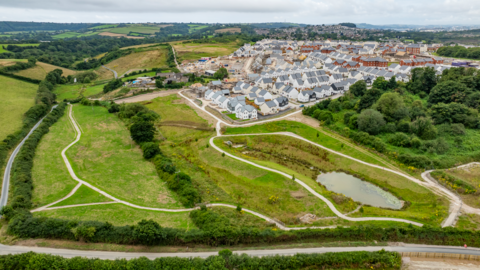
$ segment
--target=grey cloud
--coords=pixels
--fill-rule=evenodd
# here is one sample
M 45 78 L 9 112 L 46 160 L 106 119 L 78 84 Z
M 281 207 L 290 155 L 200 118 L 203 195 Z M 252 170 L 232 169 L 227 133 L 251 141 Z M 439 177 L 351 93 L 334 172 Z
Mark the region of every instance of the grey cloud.
M 202 12 L 218 11 L 223 12 L 238 12 L 242 13 L 246 12 L 261 13 L 290 12 L 296 11 L 301 7 L 291 0 L 253 0 L 231 1 L 205 0 L 177 0 L 173 1 L 169 0 L 145 0 L 141 1 L 117 0 L 81 0 L 83 1 L 55 0 L 42 1 L 36 0 L 1 0 L 0 6 L 15 8 L 40 9 L 47 10 L 73 11 L 80 12 L 99 12 L 103 11 L 110 12 L 124 12 L 151 13 L 155 12 L 162 13 L 172 12 L 179 13 Z

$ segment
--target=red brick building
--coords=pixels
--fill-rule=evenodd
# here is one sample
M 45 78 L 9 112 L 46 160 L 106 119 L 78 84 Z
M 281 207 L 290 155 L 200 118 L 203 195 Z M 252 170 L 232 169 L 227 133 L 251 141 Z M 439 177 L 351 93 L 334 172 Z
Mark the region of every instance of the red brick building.
M 327 48 L 323 48 L 321 49 L 321 53 L 325 54 L 329 54 L 329 53 L 337 51 L 333 48 L 331 47 L 325 47 Z
M 308 53 L 312 52 L 316 50 L 320 50 L 321 46 L 322 45 L 302 45 L 301 48 L 301 53 Z
M 388 61 L 380 57 L 374 57 L 376 58 L 361 59 L 363 66 L 374 67 L 388 67 Z
M 406 49 L 407 53 L 412 54 L 420 54 L 420 46 L 417 44 L 411 44 L 406 47 Z

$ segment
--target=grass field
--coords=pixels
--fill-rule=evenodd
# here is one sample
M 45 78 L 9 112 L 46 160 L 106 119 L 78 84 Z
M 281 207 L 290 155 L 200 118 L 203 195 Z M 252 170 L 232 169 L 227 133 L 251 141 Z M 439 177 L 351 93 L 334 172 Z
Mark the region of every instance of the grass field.
M 129 132 L 122 121 L 115 115 L 108 113 L 106 107 L 74 106 L 74 115 L 83 130 L 82 139 L 70 149 L 67 154 L 75 171 L 80 178 L 118 198 L 142 206 L 176 208 L 182 208 L 181 204 L 177 202 L 176 194 L 170 192 L 159 178 L 152 163 L 143 159 L 141 149 L 131 141 Z
M 216 57 L 221 56 L 228 55 L 232 53 L 240 47 L 235 42 L 227 43 L 191 43 L 171 42 L 172 46 L 174 46 L 178 56 L 182 60 L 188 60 L 188 61 L 201 59 L 199 58 L 204 57 Z
M 109 222 L 117 226 L 133 225 L 143 220 L 147 220 L 151 219 L 157 222 L 164 227 L 168 227 L 186 229 L 192 229 L 196 227 L 190 219 L 189 216 L 189 212 L 173 213 L 169 213 L 144 210 L 129 207 L 122 204 L 108 204 L 104 205 L 98 205 L 77 207 L 35 212 L 33 216 L 39 216 L 57 218 L 70 220 L 89 221 L 94 221 Z
M 77 185 L 77 181 L 73 180 L 70 175 L 61 156 L 61 151 L 72 142 L 74 141 L 75 133 L 67 115 L 64 115 L 51 127 L 49 132 L 42 139 L 36 151 L 33 163 L 32 177 L 34 186 L 32 200 L 34 208 L 51 203 L 64 197 Z
M 277 174 L 266 171 L 221 155 L 218 151 L 206 146 L 210 137 L 214 135 L 214 131 L 203 131 L 187 128 L 168 126 L 160 126 L 159 139 L 163 140 L 161 147 L 162 151 L 172 158 L 178 170 L 188 173 L 192 178 L 204 201 L 215 202 L 224 202 L 232 204 L 240 203 L 243 207 L 261 212 L 290 224 L 294 224 L 297 217 L 307 213 L 311 213 L 321 216 L 333 216 L 332 212 L 323 203 L 304 190 L 296 183 Z M 159 113 L 163 121 L 180 121 L 188 126 L 188 122 L 208 125 L 207 121 L 175 95 L 159 98 L 147 103 L 147 107 Z M 274 204 L 267 203 L 270 196 L 279 196 L 279 201 Z
M 66 85 L 59 85 L 55 88 L 54 92 L 57 96 L 57 101 L 62 101 L 66 99 L 68 100 L 71 99 L 75 99 L 81 95 L 81 93 L 84 97 L 88 97 L 103 93 L 103 90 L 104 84 L 96 85 L 95 86 L 79 84 L 68 84 Z
M 113 201 L 92 189 L 84 185 L 82 185 L 71 197 L 52 206 L 53 207 L 54 207 L 79 204 L 94 203 L 107 202 Z
M 224 28 L 226 29 L 221 29 L 215 30 L 215 33 L 228 33 L 226 32 L 235 33 L 239 33 L 241 32 L 241 28 Z
M 63 72 L 62 76 L 75 75 L 76 71 L 61 67 L 48 64 L 47 63 L 37 62 L 35 67 L 30 68 L 28 69 L 15 72 L 15 74 L 26 77 L 34 79 L 42 80 L 46 77 L 47 73 L 56 69 L 61 69 Z
M 69 38 L 78 37 L 83 37 L 97 35 L 100 33 L 98 32 L 93 32 L 89 31 L 89 32 L 82 33 L 76 32 L 66 32 L 56 35 L 52 36 L 52 38 L 57 39 Z
M 92 29 L 102 29 L 109 28 L 113 28 L 117 26 L 117 24 L 105 24 L 107 25 L 102 25 L 89 28 Z
M 2 97 L 0 100 L 0 141 L 6 138 L 6 136 L 18 130 L 22 127 L 22 123 L 23 115 L 28 109 L 34 105 L 34 100 L 38 86 L 38 85 L 25 82 L 2 76 L 0 76 L 0 94 Z
M 119 27 L 113 28 L 107 28 L 102 31 L 107 32 L 119 34 L 128 34 L 131 32 L 133 32 L 145 34 L 153 34 L 160 31 L 161 27 L 148 26 L 136 25 L 132 25 L 130 26 L 117 28 Z
M 139 52 L 134 52 L 128 55 L 115 60 L 105 65 L 116 71 L 120 75 L 132 69 L 141 69 L 162 68 L 166 68 L 167 66 L 166 62 L 167 50 L 159 47 L 159 48 L 151 50 Z M 100 79 L 109 79 L 113 78 L 113 73 L 103 68 L 101 68 L 96 71 L 100 74 Z
M 0 53 L 8 52 L 7 51 L 6 49 L 9 44 L 0 44 Z M 39 46 L 39 44 L 10 44 L 13 45 L 22 47 L 29 46 Z
M 17 62 L 27 62 L 27 60 L 25 59 L 0 59 L 0 68 L 2 67 L 14 65 Z
M 150 44 L 145 44 L 137 45 L 129 46 L 120 48 L 120 49 L 124 50 L 122 49 L 137 48 L 142 48 L 152 46 L 159 44 L 160 43 L 148 43 Z
M 198 30 L 203 29 L 208 27 L 208 25 L 202 25 L 192 24 L 188 24 L 189 28 L 190 26 L 189 31 L 190 33 Z
M 138 78 L 139 77 L 144 77 L 149 76 L 147 77 L 152 77 L 156 75 L 156 72 L 145 72 L 147 73 L 143 73 L 139 74 L 126 77 L 122 78 L 123 81 L 125 81 Z

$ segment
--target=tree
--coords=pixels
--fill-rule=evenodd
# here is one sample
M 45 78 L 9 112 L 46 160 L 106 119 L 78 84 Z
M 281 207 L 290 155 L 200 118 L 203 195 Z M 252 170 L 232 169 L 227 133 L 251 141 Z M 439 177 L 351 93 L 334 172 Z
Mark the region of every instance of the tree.
M 111 104 L 111 105 L 108 110 L 109 113 L 116 113 L 120 111 L 120 106 L 118 104 L 115 103 Z
M 365 93 L 367 90 L 367 86 L 365 82 L 366 81 L 361 80 L 359 81 L 358 81 L 351 86 L 350 86 L 349 90 L 354 96 L 358 97 L 362 97 Z
M 381 113 L 375 110 L 371 109 L 366 109 L 359 115 L 357 120 L 358 124 L 358 130 L 366 132 L 370 134 L 370 135 L 374 135 L 378 134 L 386 123 Z
M 328 109 L 333 112 L 337 112 L 341 111 L 342 107 L 341 109 L 341 102 L 337 99 L 333 100 L 332 100 L 328 106 Z
M 358 102 L 358 107 L 357 111 L 359 112 L 363 110 L 364 109 L 370 108 L 380 97 L 382 94 L 382 93 L 379 89 L 373 88 L 371 89 L 366 91 L 365 95 L 361 98 L 359 104 Z
M 35 65 L 37 60 L 36 61 L 35 57 L 31 56 L 33 57 L 29 57 L 28 59 L 28 63 L 33 64 L 31 65 Z
M 464 84 L 454 81 L 446 81 L 440 83 L 433 88 L 429 96 L 428 102 L 433 105 L 434 104 L 443 103 L 447 104 L 453 102 L 459 102 L 461 103 L 465 101 L 467 95 L 471 93 L 471 89 L 467 88 Z
M 378 77 L 374 82 L 373 81 L 372 88 L 376 88 L 382 90 L 382 91 L 386 91 L 388 88 L 389 82 L 384 79 L 386 78 L 382 77 Z
M 421 117 L 420 118 L 413 122 L 410 127 L 411 127 L 412 132 L 416 134 L 419 137 L 424 140 L 432 140 L 436 138 L 437 136 L 437 130 L 433 124 L 430 118 Z
M 221 68 L 214 73 L 213 77 L 216 79 L 222 80 L 223 79 L 227 77 L 228 77 L 228 73 L 227 69 L 222 67 L 223 68 Z
M 375 109 L 379 111 L 384 115 L 385 115 L 388 121 L 391 122 L 396 118 L 395 115 L 400 109 L 405 107 L 405 105 L 403 99 L 398 93 L 389 92 L 384 94 L 383 94 L 374 106 L 374 110 Z
M 395 75 L 394 77 L 393 75 L 389 81 L 388 80 L 387 88 L 393 90 L 393 89 L 397 88 L 398 84 L 397 83 Z
M 161 151 L 158 144 L 153 142 L 146 142 L 147 143 L 143 143 L 141 146 L 143 153 L 143 157 L 146 159 L 150 159 L 161 153 Z
M 146 142 L 149 142 L 153 140 L 155 132 L 156 131 L 153 123 L 151 122 L 144 121 L 141 121 L 134 123 L 130 128 L 131 135 L 133 140 L 139 144 Z
M 158 78 L 155 80 L 155 84 L 157 88 L 162 88 L 164 87 L 163 83 L 163 79 Z
M 105 93 L 107 93 L 116 89 L 123 85 L 123 83 L 122 79 L 114 79 L 112 80 L 104 86 L 103 91 Z

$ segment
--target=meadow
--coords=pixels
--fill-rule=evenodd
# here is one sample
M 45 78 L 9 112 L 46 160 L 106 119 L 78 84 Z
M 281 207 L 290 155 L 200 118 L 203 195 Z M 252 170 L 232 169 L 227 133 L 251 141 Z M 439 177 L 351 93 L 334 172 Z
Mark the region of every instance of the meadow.
M 102 29 L 109 28 L 113 28 L 117 26 L 117 24 L 105 24 L 107 25 L 102 25 L 89 28 L 92 29 Z
M 3 76 L 0 76 L 0 93 L 2 97 L 0 100 L 0 141 L 6 138 L 6 136 L 20 129 L 22 125 L 23 114 L 28 111 L 28 109 L 34 105 L 34 100 L 38 86 L 38 85 L 25 82 Z
M 65 114 L 50 128 L 50 132 L 45 135 L 37 148 L 33 164 L 32 176 L 34 189 L 32 197 L 33 207 L 36 208 L 51 203 L 64 197 L 76 186 L 78 182 L 72 179 L 61 156 L 61 151 L 72 142 L 74 141 L 76 133 L 66 114 Z
M 131 139 L 129 132 L 122 121 L 115 114 L 109 114 L 106 108 L 91 106 L 74 106 L 74 116 L 83 131 L 81 140 L 67 151 L 67 155 L 77 175 L 83 180 L 118 198 L 138 205 L 152 207 L 183 208 L 176 198 L 176 194 L 170 192 L 159 178 L 152 163 L 144 160 L 141 150 Z
M 160 31 L 161 27 L 148 26 L 136 25 L 129 25 L 128 27 L 124 27 L 108 28 L 102 30 L 102 31 L 107 32 L 119 34 L 129 34 L 130 32 L 134 32 L 144 34 L 153 34 Z
M 76 71 L 69 69 L 49 64 L 41 62 L 37 62 L 35 67 L 34 65 L 34 67 L 16 72 L 14 73 L 21 76 L 39 80 L 43 80 L 49 72 L 54 70 L 57 69 L 61 69 L 63 72 L 62 76 L 75 75 Z
M 52 36 L 52 38 L 57 39 L 69 38 L 80 37 L 85 37 L 90 36 L 97 35 L 100 33 L 98 32 L 94 32 L 90 31 L 88 32 L 83 33 L 75 32 L 66 32 Z

